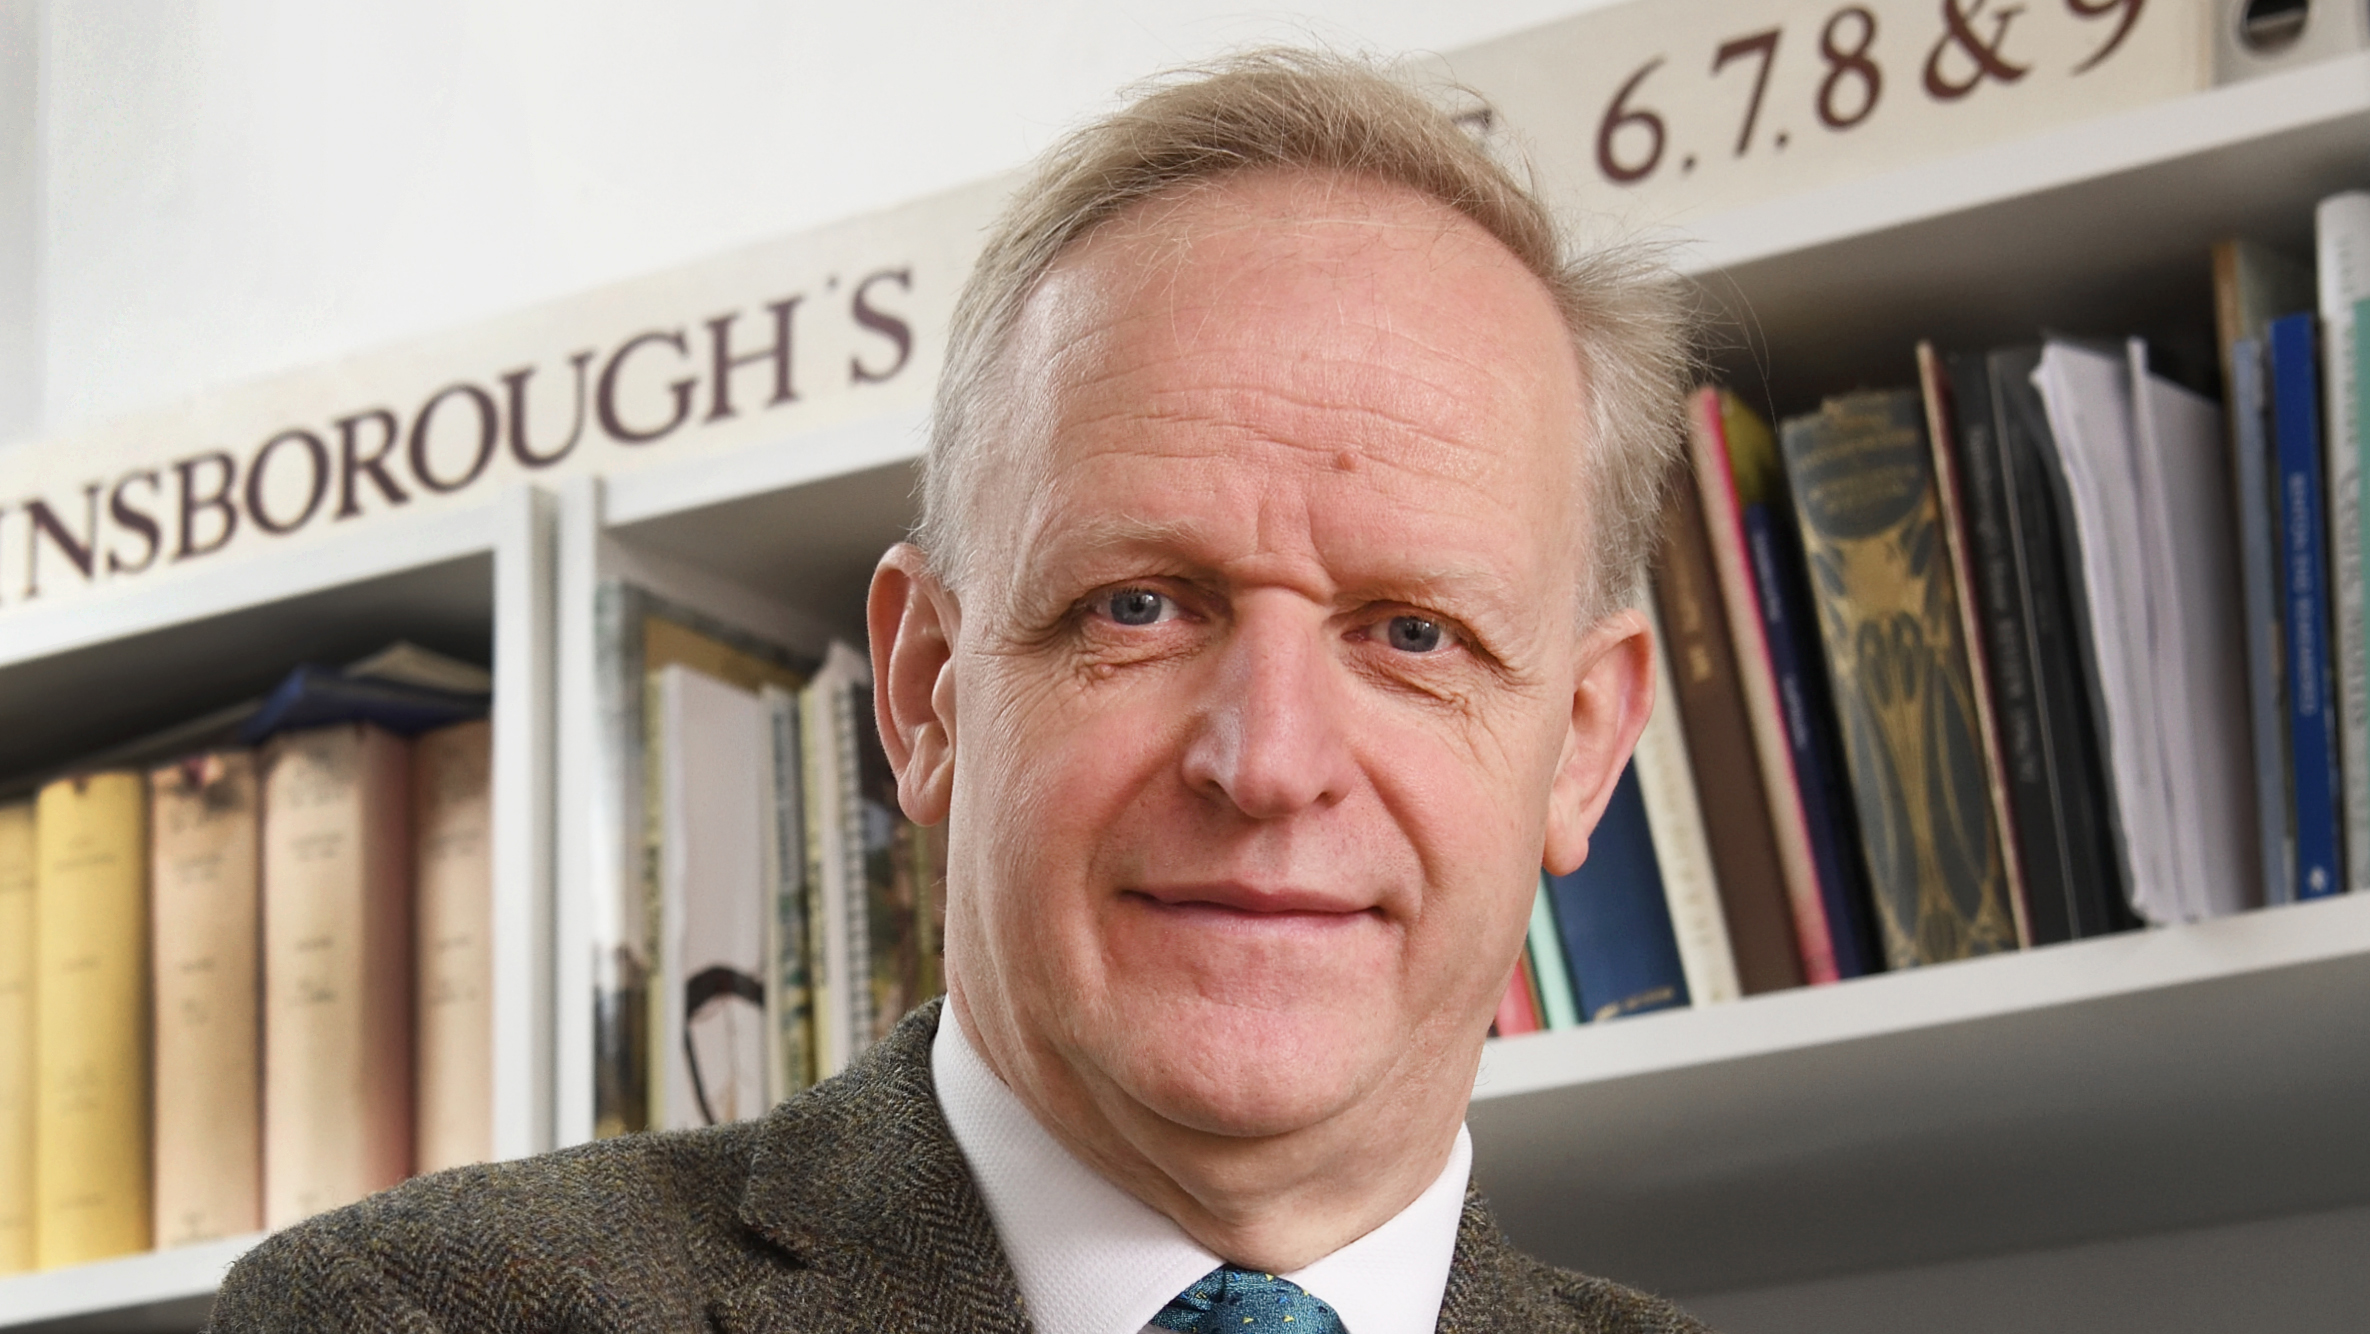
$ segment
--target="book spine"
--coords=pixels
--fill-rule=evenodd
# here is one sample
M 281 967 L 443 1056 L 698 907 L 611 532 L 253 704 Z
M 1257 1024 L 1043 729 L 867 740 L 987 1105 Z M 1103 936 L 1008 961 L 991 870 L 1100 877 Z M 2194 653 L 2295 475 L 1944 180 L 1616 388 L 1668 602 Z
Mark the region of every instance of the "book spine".
M 251 752 L 227 750 L 156 769 L 150 773 L 154 1034 L 154 1214 L 158 1245 L 169 1247 L 251 1232 L 261 1228 L 260 857 L 259 797 Z
M 148 1027 L 146 784 L 137 772 L 114 771 L 56 780 L 39 792 L 36 821 L 35 956 L 36 1146 L 34 1231 L 38 1267 L 51 1268 L 144 1250 L 152 1244 Z
M 1742 994 L 1679 710 L 1668 645 L 1650 602 L 1643 610 L 1654 626 L 1655 703 L 1630 761 L 1638 780 L 1687 992 L 1694 1006 L 1736 1001 Z M 1576 996 L 1580 982 L 1576 961 L 1567 950 L 1567 967 L 1572 968 Z
M 1594 1021 L 1689 1004 L 1690 996 L 1664 896 L 1653 837 L 1635 764 L 1625 768 L 1592 837 L 1587 860 L 1571 874 L 1549 876 L 1548 886 L 1567 961 L 1576 980 L 1582 1017 Z
M 842 679 L 829 695 L 828 755 L 835 772 L 837 807 L 833 813 L 840 826 L 841 881 L 844 904 L 847 1022 L 850 1060 L 863 1054 L 876 1038 L 876 1016 L 867 838 L 857 717 L 860 688 L 852 677 Z
M 2336 722 L 2339 730 L 2344 872 L 2348 889 L 2370 888 L 2370 643 L 2363 591 L 2364 559 L 2363 489 L 2370 481 L 2362 467 L 2357 427 L 2357 394 L 2353 376 L 2354 302 L 2370 295 L 2370 191 L 2356 190 L 2322 199 L 2315 212 L 2316 260 L 2324 362 L 2320 368 L 2325 401 L 2324 482 L 2332 560 L 2330 599 L 2334 612 L 2332 665 L 2338 684 Z
M 2281 626 L 2272 460 L 2269 440 L 2263 346 L 2255 337 L 2240 337 L 2228 345 L 2234 486 L 2239 524 L 2242 593 L 2248 677 L 2250 726 L 2266 903 L 2291 903 L 2296 897 L 2294 829 L 2288 794 L 2287 726 L 2278 674 Z
M 2328 646 L 2329 631 L 2322 470 L 2314 318 L 2307 313 L 2275 320 L 2270 329 L 2274 432 L 2279 463 L 2291 779 L 2295 807 L 2296 893 L 2299 900 L 2325 897 L 2344 889 L 2339 801 L 2339 755 Z
M 1888 963 L 1903 968 L 2014 948 L 2017 940 L 1988 780 L 1983 770 L 1954 587 L 1939 533 L 1939 504 L 1918 394 L 1906 391 L 1831 398 L 1816 415 L 1788 420 L 1781 436 L 1787 476 L 1810 570 Z
M 2084 559 L 2070 492 L 2034 374 L 2042 355 L 2038 345 L 1997 350 L 1985 358 L 1995 430 L 2009 487 L 2009 523 L 2018 579 L 2031 614 L 2029 668 L 2045 721 L 2039 737 L 2071 896 L 2068 905 L 2077 939 L 2138 926 L 2126 893 L 2128 863 L 2114 789 L 2108 775 L 2103 686 L 2084 584 L 2077 574 Z
M 796 695 L 770 684 L 762 694 L 768 717 L 769 786 L 766 879 L 769 896 L 767 955 L 773 971 L 766 988 L 769 1033 L 773 1034 L 770 1071 L 771 1099 L 777 1102 L 812 1085 L 815 1079 L 813 995 L 801 756 Z
M 2001 857 L 2001 871 L 2019 945 L 2034 944 L 2029 897 L 2023 870 L 2024 860 L 2015 814 L 1991 671 L 1958 462 L 1957 424 L 1950 386 L 1932 343 L 1920 342 L 1916 352 L 1936 499 L 1936 519 L 1953 592 L 1964 668 L 1969 680 L 1975 731 Z
M 31 1269 L 36 1261 L 33 1225 L 35 1164 L 34 1129 L 35 1070 L 33 1001 L 35 957 L 34 900 L 37 868 L 34 805 L 28 801 L 0 805 L 0 1275 Z
M 856 755 L 857 793 L 864 847 L 865 944 L 871 995 L 871 1024 L 866 1037 L 871 1044 L 884 1040 L 906 1013 L 923 1001 L 924 920 L 928 891 L 923 879 L 928 873 L 898 801 L 896 780 L 879 737 L 869 691 L 850 690 L 849 710 Z
M 1549 878 L 1542 873 L 1535 896 L 1525 945 L 1539 992 L 1544 1025 L 1551 1031 L 1574 1027 L 1581 1022 L 1574 983 L 1553 913 Z
M 1712 573 L 1733 648 L 1735 677 L 1769 814 L 1775 856 L 1791 919 L 1793 938 L 1804 981 L 1817 985 L 1838 980 L 1832 937 L 1801 789 L 1783 715 L 1783 708 L 1727 446 L 1720 393 L 1704 387 L 1690 399 L 1688 451 L 1709 545 Z
M 276 1229 L 391 1186 L 408 1176 L 413 1145 L 410 776 L 407 743 L 371 725 L 341 724 L 280 735 L 266 752 L 263 807 L 265 1224 Z
M 485 1161 L 493 1155 L 493 1030 L 491 724 L 485 720 L 441 728 L 413 742 L 417 931 L 415 1167 L 423 1173 Z
M 1835 749 L 1835 717 L 1816 658 L 1818 650 L 1805 596 L 1796 585 L 1801 555 L 1784 518 L 1769 504 L 1747 506 L 1745 521 L 1761 602 L 1761 613 L 1799 783 L 1804 816 L 1810 831 L 1837 972 L 1844 979 L 1880 971 L 1865 875 L 1850 817 L 1850 797 Z
M 1738 977 L 1746 995 L 1801 985 L 1804 979 L 1773 825 L 1736 667 L 1737 659 L 1717 589 L 1705 516 L 1696 487 L 1674 486 L 1653 581 L 1662 626 L 1671 639 L 1671 658 L 1690 762 L 1707 817 L 1706 829 Z

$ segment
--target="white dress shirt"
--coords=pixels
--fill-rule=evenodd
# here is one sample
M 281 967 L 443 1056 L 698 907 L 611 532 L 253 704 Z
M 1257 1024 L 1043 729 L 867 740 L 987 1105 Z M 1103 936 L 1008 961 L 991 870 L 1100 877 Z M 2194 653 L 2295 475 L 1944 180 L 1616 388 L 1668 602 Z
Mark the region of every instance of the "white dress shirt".
M 932 1057 L 937 1095 L 955 1140 L 967 1161 L 1018 1281 L 1031 1322 L 1041 1334 L 1139 1334 L 1170 1301 L 1223 1262 L 1168 1219 L 1080 1163 L 1044 1128 L 974 1050 L 950 1006 L 941 1017 Z M 1415 1201 L 1373 1231 L 1287 1277 L 1336 1310 L 1349 1334 L 1433 1334 L 1454 1249 L 1471 1162 L 1470 1138 L 1462 1127 L 1442 1173 Z

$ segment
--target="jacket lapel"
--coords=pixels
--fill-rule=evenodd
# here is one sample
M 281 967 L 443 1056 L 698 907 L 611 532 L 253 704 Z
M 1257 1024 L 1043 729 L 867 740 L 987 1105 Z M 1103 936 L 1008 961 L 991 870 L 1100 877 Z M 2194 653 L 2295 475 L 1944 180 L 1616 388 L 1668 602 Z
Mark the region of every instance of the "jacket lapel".
M 943 1002 L 921 1007 L 843 1075 L 776 1109 L 764 1124 L 738 1214 L 743 1222 L 790 1261 L 712 1305 L 711 1317 L 720 1328 L 749 1334 L 794 1330 L 802 1334 L 946 1330 L 974 1334 L 1023 1334 L 1027 1327 L 1016 1284 L 984 1204 L 937 1104 L 929 1057 Z

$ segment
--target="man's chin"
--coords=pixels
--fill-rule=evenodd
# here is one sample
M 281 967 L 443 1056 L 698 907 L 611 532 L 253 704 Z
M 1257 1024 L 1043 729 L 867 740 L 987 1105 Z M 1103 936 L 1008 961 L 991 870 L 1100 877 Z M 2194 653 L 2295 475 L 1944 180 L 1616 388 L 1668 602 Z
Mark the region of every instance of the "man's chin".
M 1391 1044 L 1377 1040 L 1369 1025 L 1334 1016 L 1228 1010 L 1192 1018 L 1179 1015 L 1145 1027 L 1116 1044 L 1119 1063 L 1110 1068 L 1123 1092 L 1162 1119 L 1194 1131 L 1235 1138 L 1265 1138 L 1313 1127 L 1357 1104 L 1386 1073 Z

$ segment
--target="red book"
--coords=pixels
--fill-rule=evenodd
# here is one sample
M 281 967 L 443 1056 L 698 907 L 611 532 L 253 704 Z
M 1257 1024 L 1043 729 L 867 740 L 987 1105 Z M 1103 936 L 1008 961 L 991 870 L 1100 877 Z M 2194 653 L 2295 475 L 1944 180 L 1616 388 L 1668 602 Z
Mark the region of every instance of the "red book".
M 1535 1002 L 1528 955 L 1525 950 L 1509 978 L 1507 989 L 1499 1004 L 1493 1026 L 1498 1036 L 1505 1037 L 1540 1031 L 1543 1027 Z

